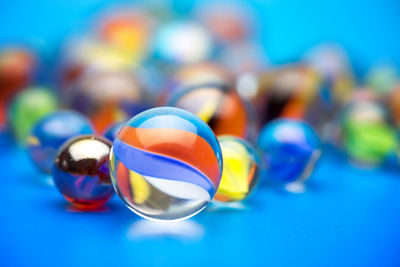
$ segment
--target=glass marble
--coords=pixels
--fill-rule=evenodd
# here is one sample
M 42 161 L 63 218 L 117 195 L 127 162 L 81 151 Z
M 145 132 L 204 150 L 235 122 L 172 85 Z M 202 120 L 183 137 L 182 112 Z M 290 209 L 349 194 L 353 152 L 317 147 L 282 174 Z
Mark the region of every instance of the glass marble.
M 32 87 L 18 94 L 12 102 L 8 114 L 8 121 L 15 139 L 22 144 L 26 144 L 27 138 L 29 135 L 36 122 L 46 115 L 56 110 L 58 105 L 56 97 L 49 89 L 40 87 Z
M 125 122 L 119 122 L 114 124 L 109 127 L 104 131 L 103 136 L 110 140 L 112 142 L 113 142 L 121 129 L 124 126 Z
M 60 149 L 52 167 L 52 176 L 56 187 L 65 199 L 79 208 L 95 208 L 103 205 L 114 195 L 114 190 L 111 183 L 109 169 L 109 155 L 112 145 L 110 141 L 100 136 L 88 135 L 82 135 L 71 139 L 65 143 Z
M 88 119 L 83 115 L 74 111 L 65 110 L 52 113 L 41 119 L 34 127 L 27 141 L 29 154 L 34 163 L 45 173 L 51 173 L 51 168 L 54 160 L 61 145 L 74 136 L 85 134 L 92 134 L 94 131 L 93 127 Z
M 92 122 L 97 132 L 101 133 L 112 124 L 131 117 L 148 108 L 147 95 L 141 86 L 131 74 L 127 72 L 98 72 L 94 73 L 89 73 L 85 75 L 69 90 L 65 94 L 66 106 L 76 110 L 86 115 Z
M 249 125 L 252 123 L 245 103 L 239 96 L 235 90 L 226 85 L 220 84 L 206 84 L 188 88 L 174 95 L 168 105 L 188 110 L 198 116 L 209 125 L 216 135 L 233 135 L 238 137 L 247 138 L 249 135 Z
M 111 165 L 110 169 L 112 182 L 120 198 L 132 211 L 145 218 L 156 220 L 176 220 L 188 218 L 196 214 L 205 208 L 212 199 L 219 185 L 222 173 L 222 159 L 221 150 L 217 140 L 211 129 L 201 119 L 189 112 L 181 109 L 170 107 L 160 107 L 147 110 L 130 119 L 118 134 L 114 142 L 110 156 Z
M 304 122 L 299 120 L 285 119 L 277 119 L 266 125 L 262 130 L 259 136 L 258 145 L 263 153 L 262 159 L 265 166 L 265 174 L 266 178 L 286 183 L 293 182 L 301 182 L 308 179 L 321 153 L 321 146 L 319 137 L 311 126 Z
M 241 201 L 247 198 L 258 182 L 260 173 L 260 165 L 258 153 L 252 145 L 243 139 L 232 136 L 224 135 L 226 136 L 219 136 L 218 140 L 220 144 L 223 157 L 223 173 L 219 187 L 214 199 L 218 201 L 224 202 Z
M 378 101 L 371 99 L 362 99 L 364 100 L 353 101 L 344 108 L 340 116 L 338 126 L 340 130 L 339 140 L 339 144 L 354 162 L 373 166 L 378 165 L 389 159 L 396 154 L 396 150 L 398 143 L 395 130 L 390 123 L 390 117 L 387 110 L 383 104 Z

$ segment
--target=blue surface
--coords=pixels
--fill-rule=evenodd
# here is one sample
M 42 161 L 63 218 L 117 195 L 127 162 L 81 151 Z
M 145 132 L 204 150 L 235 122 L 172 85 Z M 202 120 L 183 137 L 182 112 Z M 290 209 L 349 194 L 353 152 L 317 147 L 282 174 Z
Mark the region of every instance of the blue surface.
M 45 177 L 37 172 L 25 151 L 5 144 L 5 137 L 1 137 L 0 164 L 3 182 L 0 188 L 0 200 L 3 204 L 0 225 L 0 266 L 46 266 L 51 264 L 61 266 L 136 266 L 160 264 L 174 266 L 189 263 L 194 266 L 206 266 L 213 263 L 240 265 L 245 266 L 259 264 L 266 266 L 400 266 L 398 254 L 400 235 L 400 196 L 399 192 L 400 180 L 397 173 L 386 170 L 359 170 L 352 167 L 332 153 L 324 156 L 308 185 L 308 191 L 303 194 L 287 194 L 273 186 L 260 185 L 245 206 L 225 208 L 212 206 L 190 220 L 175 224 L 153 223 L 140 218 L 134 214 L 116 197 L 102 210 L 95 212 L 78 212 L 65 202 L 54 186 L 47 185 Z

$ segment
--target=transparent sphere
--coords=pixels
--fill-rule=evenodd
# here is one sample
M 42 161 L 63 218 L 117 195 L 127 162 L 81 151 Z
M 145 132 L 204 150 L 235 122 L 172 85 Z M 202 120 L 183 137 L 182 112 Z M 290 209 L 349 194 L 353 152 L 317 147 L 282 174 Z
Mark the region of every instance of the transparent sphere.
M 111 147 L 111 142 L 104 138 L 99 136 L 89 135 L 81 135 L 68 140 L 60 149 L 52 167 L 52 175 L 54 183 L 57 188 L 67 201 L 80 208 L 95 208 L 103 205 L 113 196 L 114 192 L 110 179 L 109 164 L 109 155 Z
M 320 140 L 314 129 L 310 125 L 300 120 L 282 119 L 278 119 L 271 122 L 264 127 L 261 132 L 258 141 L 258 145 L 263 153 L 262 159 L 266 167 L 265 173 L 267 178 L 272 179 L 286 183 L 308 179 L 313 170 L 316 163 L 321 153 L 321 145 Z
M 206 207 L 212 199 L 219 185 L 222 173 L 222 159 L 221 150 L 217 140 L 211 129 L 200 118 L 189 112 L 181 109 L 169 107 L 160 107 L 147 110 L 130 119 L 120 131 L 115 139 L 110 156 L 110 171 L 113 184 L 120 198 L 132 211 L 145 218 L 156 220 L 174 220 L 188 218 L 196 214 Z
M 45 173 L 51 173 L 51 168 L 59 148 L 69 139 L 78 135 L 87 134 L 92 134 L 94 131 L 93 127 L 88 119 L 83 115 L 74 111 L 64 110 L 51 113 L 40 120 L 34 127 L 28 138 L 28 148 L 29 154 L 34 163 Z
M 259 157 L 255 148 L 249 143 L 243 139 L 232 136 L 224 135 L 226 136 L 219 136 L 218 140 L 220 144 L 223 156 L 223 173 L 219 187 L 214 199 L 224 202 L 241 201 L 248 197 L 259 180 L 260 170 Z
M 253 122 L 254 118 L 250 117 L 246 104 L 234 89 L 224 84 L 205 84 L 191 87 L 174 94 L 169 103 L 169 105 L 187 110 L 195 114 L 208 124 L 217 136 L 222 135 L 232 135 L 243 138 L 249 137 L 249 127 Z

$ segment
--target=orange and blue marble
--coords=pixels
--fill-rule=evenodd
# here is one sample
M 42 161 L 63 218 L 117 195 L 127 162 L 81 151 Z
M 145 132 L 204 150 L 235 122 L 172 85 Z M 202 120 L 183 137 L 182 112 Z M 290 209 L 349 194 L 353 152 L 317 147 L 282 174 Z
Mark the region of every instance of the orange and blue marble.
M 114 142 L 110 156 L 111 162 L 110 167 L 112 182 L 119 196 L 131 210 L 143 217 L 158 220 L 173 220 L 191 217 L 206 207 L 213 197 L 219 185 L 222 172 L 222 161 L 221 150 L 217 140 L 211 129 L 199 118 L 193 114 L 181 109 L 169 107 L 161 107 L 148 110 L 139 114 L 128 121 L 118 134 Z

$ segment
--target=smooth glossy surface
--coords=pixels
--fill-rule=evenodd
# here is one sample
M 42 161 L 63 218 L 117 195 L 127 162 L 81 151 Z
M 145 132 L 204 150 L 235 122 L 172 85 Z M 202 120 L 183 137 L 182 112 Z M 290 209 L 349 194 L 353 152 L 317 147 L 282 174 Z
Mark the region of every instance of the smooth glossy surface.
M 48 115 L 41 119 L 34 127 L 27 141 L 29 153 L 31 158 L 38 167 L 43 171 L 50 174 L 53 162 L 57 154 L 59 148 L 69 139 L 75 136 L 85 134 L 90 134 L 94 132 L 93 127 L 88 119 L 83 115 L 73 111 L 64 110 L 66 111 L 59 111 Z
M 113 142 L 121 129 L 124 126 L 125 122 L 119 122 L 117 123 L 116 123 L 107 128 L 103 134 L 103 136 L 110 140 L 112 142 Z
M 214 199 L 220 201 L 225 202 L 240 201 L 246 199 L 252 191 L 258 182 L 260 173 L 258 153 L 253 146 L 243 139 L 231 136 L 221 136 L 217 138 L 221 147 L 223 158 L 223 173 L 219 187 Z
M 195 114 L 208 124 L 217 136 L 222 135 L 232 135 L 244 138 L 248 137 L 250 120 L 248 112 L 244 102 L 240 98 L 236 91 L 225 85 L 219 84 L 206 84 L 204 85 L 194 86 L 176 94 L 170 101 L 169 105 L 187 110 Z
M 222 175 L 222 160 L 220 147 L 216 138 L 211 130 L 202 120 L 191 113 L 181 109 L 166 107 L 161 107 L 148 110 L 139 114 L 127 122 L 115 139 L 110 156 L 111 164 L 110 170 L 113 184 L 122 201 L 133 211 L 143 217 L 158 220 L 171 220 L 188 218 L 199 212 L 209 204 L 217 189 Z
M 49 89 L 38 87 L 32 87 L 18 94 L 13 101 L 10 107 L 8 117 L 8 123 L 10 124 L 13 134 L 17 141 L 24 144 L 27 138 L 36 122 L 46 115 L 56 110 L 57 106 L 57 100 L 55 95 Z
M 308 178 L 313 170 L 316 163 L 321 153 L 320 142 L 319 138 L 311 126 L 302 121 L 283 119 L 279 119 L 267 124 L 261 131 L 258 141 L 258 145 L 263 153 L 263 160 L 265 165 L 267 178 L 274 179 L 284 182 L 302 181 Z
M 91 135 L 82 135 L 70 140 L 61 147 L 52 168 L 52 174 L 54 182 L 57 188 L 64 197 L 68 201 L 80 208 L 93 208 L 104 205 L 110 199 L 114 193 L 110 178 L 109 169 L 109 155 L 111 147 L 111 142 L 104 138 Z

